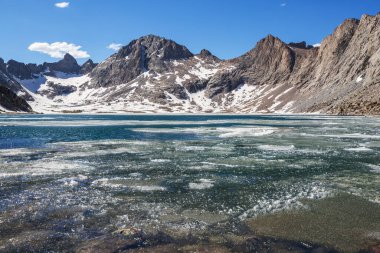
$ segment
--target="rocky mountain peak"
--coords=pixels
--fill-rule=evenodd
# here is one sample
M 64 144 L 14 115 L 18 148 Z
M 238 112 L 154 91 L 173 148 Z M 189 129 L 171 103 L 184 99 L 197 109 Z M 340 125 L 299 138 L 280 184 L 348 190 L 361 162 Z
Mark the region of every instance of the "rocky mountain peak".
M 192 57 L 193 55 L 186 47 L 175 42 L 155 35 L 147 35 L 131 42 L 122 48 L 115 54 L 97 66 L 91 73 L 93 80 L 92 84 L 96 87 L 99 86 L 105 86 L 116 85 L 122 83 L 127 83 L 146 71 L 152 70 L 156 72 L 162 72 L 169 69 L 168 68 L 169 61 L 185 59 Z
M 67 52 L 64 56 L 63 61 L 72 63 L 76 63 L 77 62 L 75 58 L 71 55 L 68 53 Z
M 212 53 L 206 49 L 202 49 L 199 54 L 201 56 L 212 56 Z
M 220 62 L 220 59 L 212 54 L 209 50 L 205 49 L 202 49 L 198 55 L 199 57 L 207 59 L 211 59 L 218 62 L 219 60 Z
M 44 63 L 43 65 L 45 69 L 49 69 L 51 71 L 57 71 L 72 74 L 79 74 L 81 69 L 76 60 L 74 57 L 67 53 L 66 52 L 63 59 L 57 62 L 53 63 Z
M 259 41 L 256 47 L 261 46 L 266 47 L 281 46 L 285 45 L 285 43 L 277 37 L 271 34 L 270 34 L 263 39 Z
M 263 69 L 263 71 L 268 73 L 285 72 L 280 75 L 284 75 L 286 73 L 290 73 L 294 64 L 294 53 L 289 47 L 289 46 L 278 38 L 272 35 L 268 35 L 267 37 L 261 40 L 257 43 L 256 47 L 243 56 L 243 63 L 246 67 L 253 68 L 257 69 L 257 73 L 259 69 Z
M 259 55 L 263 56 L 267 56 L 272 57 L 270 56 L 275 56 L 275 54 L 279 54 L 281 50 L 290 50 L 290 49 L 287 44 L 280 40 L 279 38 L 270 34 L 264 38 L 257 43 L 255 47 L 244 55 L 243 56 L 244 58 L 248 57 L 250 58 L 255 57 L 255 58 Z M 256 59 L 259 60 L 261 59 Z
M 85 65 L 95 64 L 94 63 L 92 60 L 93 59 L 90 59 L 88 60 L 85 62 L 84 62 L 82 66 Z
M 130 55 L 134 56 L 137 52 L 141 54 L 149 60 L 152 59 L 159 59 L 164 61 L 169 60 L 175 60 L 192 57 L 193 55 L 185 46 L 177 44 L 176 42 L 158 36 L 152 35 L 147 35 L 133 41 L 126 46 L 121 49 L 118 53 L 118 57 L 125 57 Z

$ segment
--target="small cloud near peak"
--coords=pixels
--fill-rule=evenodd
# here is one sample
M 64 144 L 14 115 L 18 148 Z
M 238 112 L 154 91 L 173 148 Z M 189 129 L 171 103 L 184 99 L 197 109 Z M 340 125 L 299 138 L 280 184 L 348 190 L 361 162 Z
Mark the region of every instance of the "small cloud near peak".
M 55 42 L 50 44 L 45 42 L 33 42 L 28 48 L 29 50 L 46 54 L 53 58 L 63 58 L 66 53 L 68 53 L 74 57 L 75 58 L 89 58 L 90 56 L 87 52 L 87 51 L 80 50 L 81 48 L 82 47 L 71 43 L 63 42 Z
M 65 8 L 69 7 L 70 3 L 68 2 L 59 2 L 54 5 L 58 8 Z
M 281 3 L 280 6 L 282 7 L 286 7 L 287 5 L 287 3 Z
M 112 50 L 116 51 L 120 50 L 123 45 L 118 43 L 111 43 L 111 44 L 107 46 L 107 48 Z
M 320 47 L 321 45 L 321 43 L 317 43 L 312 46 L 314 47 Z

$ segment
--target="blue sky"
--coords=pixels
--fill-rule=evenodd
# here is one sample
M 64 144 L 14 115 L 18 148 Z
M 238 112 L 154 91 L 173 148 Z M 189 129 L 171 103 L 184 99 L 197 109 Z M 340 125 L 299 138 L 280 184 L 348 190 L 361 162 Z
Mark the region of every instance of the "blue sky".
M 358 18 L 365 13 L 373 15 L 380 11 L 380 0 L 64 0 L 70 4 L 61 4 L 62 9 L 56 6 L 62 0 L 0 0 L 0 20 L 1 26 L 0 57 L 6 60 L 13 58 L 19 61 L 39 63 L 57 61 L 45 52 L 56 57 L 61 56 L 53 50 L 78 50 L 78 62 L 86 61 L 88 56 L 98 63 L 113 53 L 107 46 L 113 43 L 126 45 L 133 39 L 148 34 L 154 34 L 166 37 L 186 46 L 195 54 L 205 47 L 219 57 L 226 59 L 238 56 L 253 48 L 258 41 L 270 33 L 287 42 L 306 40 L 310 44 L 318 43 L 346 18 Z M 56 42 L 66 42 L 52 45 Z M 38 42 L 45 44 L 32 44 Z M 82 48 L 74 48 L 75 45 Z

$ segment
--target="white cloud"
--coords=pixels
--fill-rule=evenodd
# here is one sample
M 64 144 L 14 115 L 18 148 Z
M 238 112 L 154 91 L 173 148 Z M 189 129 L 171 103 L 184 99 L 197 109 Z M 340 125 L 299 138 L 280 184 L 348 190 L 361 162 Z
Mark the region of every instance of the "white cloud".
M 319 43 L 315 44 L 314 43 L 313 47 L 320 47 L 322 45 Z
M 65 8 L 69 7 L 69 4 L 71 3 L 67 2 L 59 2 L 55 4 L 56 7 L 61 8 Z
M 111 44 L 107 46 L 107 48 L 112 50 L 117 51 L 124 45 L 116 43 L 111 43 Z
M 85 51 L 79 49 L 82 47 L 71 43 L 63 42 L 55 42 L 50 44 L 45 42 L 36 42 L 31 44 L 28 48 L 30 51 L 34 51 L 43 53 L 48 55 L 54 58 L 63 58 L 66 53 L 68 53 L 74 57 L 75 58 L 87 58 L 91 56 Z
M 288 6 L 287 5 L 287 3 L 283 3 L 279 6 L 284 7 Z

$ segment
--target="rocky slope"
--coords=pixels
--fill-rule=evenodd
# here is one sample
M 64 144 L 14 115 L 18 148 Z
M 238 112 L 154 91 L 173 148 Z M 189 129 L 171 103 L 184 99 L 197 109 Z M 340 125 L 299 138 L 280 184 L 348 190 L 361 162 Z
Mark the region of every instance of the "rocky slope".
M 0 85 L 0 113 L 5 112 L 11 112 L 9 111 L 16 112 L 32 112 L 32 109 L 28 103 L 22 98 L 18 96 L 8 88 L 6 86 Z
M 167 39 L 152 35 L 145 36 L 133 41 L 99 64 L 95 64 L 90 60 L 80 66 L 72 56 L 67 55 L 58 63 L 45 63 L 41 65 L 20 63 L 12 60 L 5 64 L 0 62 L 3 75 L 7 80 L 8 88 L 27 100 L 35 111 L 44 112 L 223 112 L 253 113 L 258 112 L 291 112 L 295 113 L 312 112 L 343 114 L 380 114 L 380 13 L 375 16 L 364 15 L 360 20 L 352 19 L 346 20 L 330 35 L 323 40 L 320 47 L 311 47 L 304 42 L 287 44 L 271 35 L 258 42 L 256 47 L 240 57 L 229 60 L 221 60 L 214 56 L 207 50 L 203 50 L 198 54 L 193 54 L 186 47 Z
M 13 111 L 24 112 L 31 112 L 32 110 L 28 103 L 26 102 L 25 98 L 32 99 L 32 98 L 17 81 L 12 78 L 7 72 L 6 65 L 3 59 L 0 58 L 0 113 L 5 112 Z M 18 95 L 24 96 L 24 98 Z

